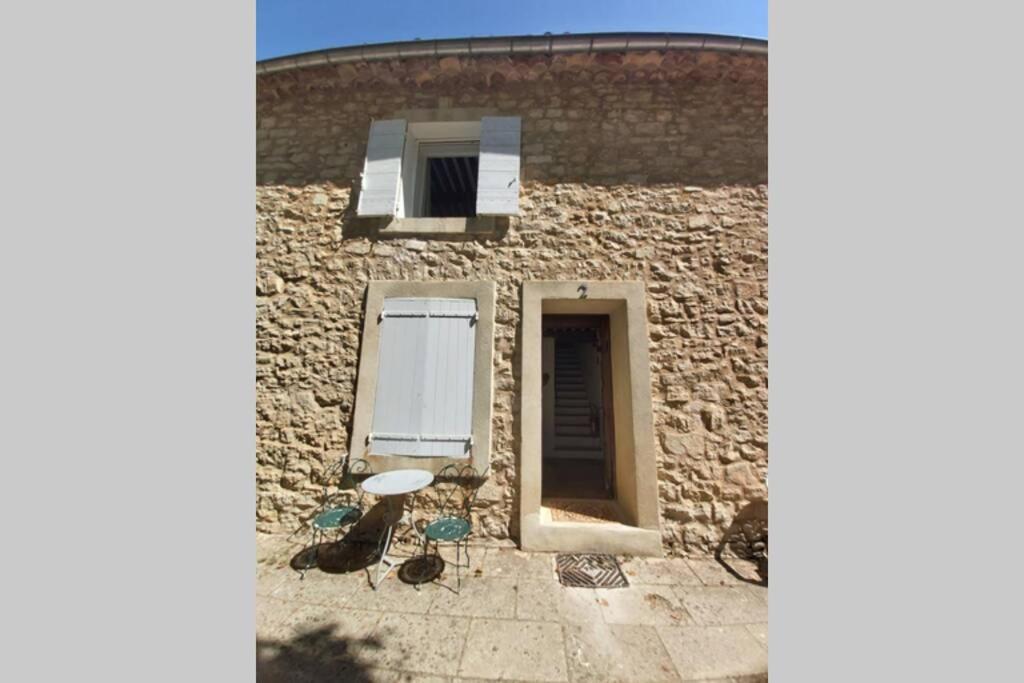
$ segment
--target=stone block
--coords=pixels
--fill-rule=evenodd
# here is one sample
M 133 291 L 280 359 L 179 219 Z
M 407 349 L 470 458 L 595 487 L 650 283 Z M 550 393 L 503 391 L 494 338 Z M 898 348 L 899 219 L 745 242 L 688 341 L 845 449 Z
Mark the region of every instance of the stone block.
M 663 446 L 668 453 L 678 456 L 682 456 L 697 459 L 703 458 L 705 454 L 705 438 L 702 434 L 696 433 L 688 433 L 668 432 L 662 435 Z
M 491 619 L 475 619 L 472 623 L 458 671 L 459 676 L 486 679 L 516 679 L 534 681 L 568 681 L 568 676 L 564 651 L 564 640 L 562 630 L 558 624 L 539 622 L 520 622 Z
M 757 639 L 743 626 L 700 626 L 682 627 L 660 626 L 657 630 L 677 670 L 686 673 L 686 679 L 723 679 L 728 677 L 767 674 L 768 666 L 768 654 Z

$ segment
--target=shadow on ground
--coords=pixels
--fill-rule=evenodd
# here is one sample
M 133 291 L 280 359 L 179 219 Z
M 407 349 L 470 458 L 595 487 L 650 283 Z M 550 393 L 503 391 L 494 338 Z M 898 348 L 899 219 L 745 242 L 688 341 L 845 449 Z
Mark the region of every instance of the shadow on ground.
M 715 559 L 732 575 L 739 580 L 757 585 L 768 586 L 768 501 L 756 501 L 743 508 L 733 521 L 715 552 Z M 753 580 L 735 568 L 736 560 L 756 563 L 758 580 Z M 726 557 L 726 550 L 731 555 Z
M 356 639 L 340 638 L 333 635 L 331 625 L 325 625 L 297 636 L 287 641 L 277 641 L 257 638 L 256 650 L 257 656 L 256 680 L 270 683 L 280 681 L 301 681 L 342 680 L 354 683 L 368 683 L 373 680 L 369 668 L 357 653 L 364 648 L 379 649 L 383 646 L 376 636 Z
M 361 571 L 371 566 L 379 558 L 378 545 L 380 534 L 379 506 L 375 506 L 342 536 L 336 540 L 307 546 L 294 555 L 289 562 L 292 569 L 298 571 L 318 569 L 323 572 L 333 574 L 351 573 Z

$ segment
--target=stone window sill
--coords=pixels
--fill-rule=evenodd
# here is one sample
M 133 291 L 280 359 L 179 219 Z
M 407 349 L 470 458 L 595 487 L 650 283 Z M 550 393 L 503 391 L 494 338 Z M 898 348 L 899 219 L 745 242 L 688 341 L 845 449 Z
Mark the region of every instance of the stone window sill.
M 508 228 L 508 217 L 485 216 L 483 217 L 435 218 L 394 218 L 381 223 L 377 233 L 382 237 L 389 236 L 407 236 L 451 238 L 460 235 L 495 235 L 503 233 Z

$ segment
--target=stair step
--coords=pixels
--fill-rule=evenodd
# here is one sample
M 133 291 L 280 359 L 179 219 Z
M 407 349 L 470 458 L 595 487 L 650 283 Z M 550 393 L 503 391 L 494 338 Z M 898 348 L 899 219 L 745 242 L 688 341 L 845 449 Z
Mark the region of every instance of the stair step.
M 595 437 L 591 430 L 590 425 L 586 424 L 587 425 L 566 425 L 560 426 L 556 425 L 555 430 L 555 436 L 574 437 Z
M 570 415 L 568 414 L 556 414 L 556 429 L 560 426 L 589 426 L 590 423 L 589 414 Z
M 602 452 L 598 451 L 590 451 L 560 450 L 557 449 L 553 452 L 552 457 L 564 459 L 598 460 L 602 460 L 604 456 Z
M 554 450 L 562 449 L 583 450 L 590 451 L 595 450 L 600 451 L 602 448 L 601 438 L 594 436 L 556 436 L 554 443 Z
M 584 417 L 589 419 L 590 412 L 589 407 L 583 406 L 566 406 L 558 407 L 557 405 L 554 412 L 556 421 L 560 420 L 566 417 Z

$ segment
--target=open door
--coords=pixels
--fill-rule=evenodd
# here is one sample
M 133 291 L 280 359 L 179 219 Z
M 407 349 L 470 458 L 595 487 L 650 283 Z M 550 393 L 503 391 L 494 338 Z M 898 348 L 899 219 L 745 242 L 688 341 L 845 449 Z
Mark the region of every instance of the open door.
M 614 445 L 608 317 L 601 315 L 544 315 L 543 322 L 545 365 L 548 375 L 542 399 L 545 441 L 542 445 L 542 498 L 614 499 Z

